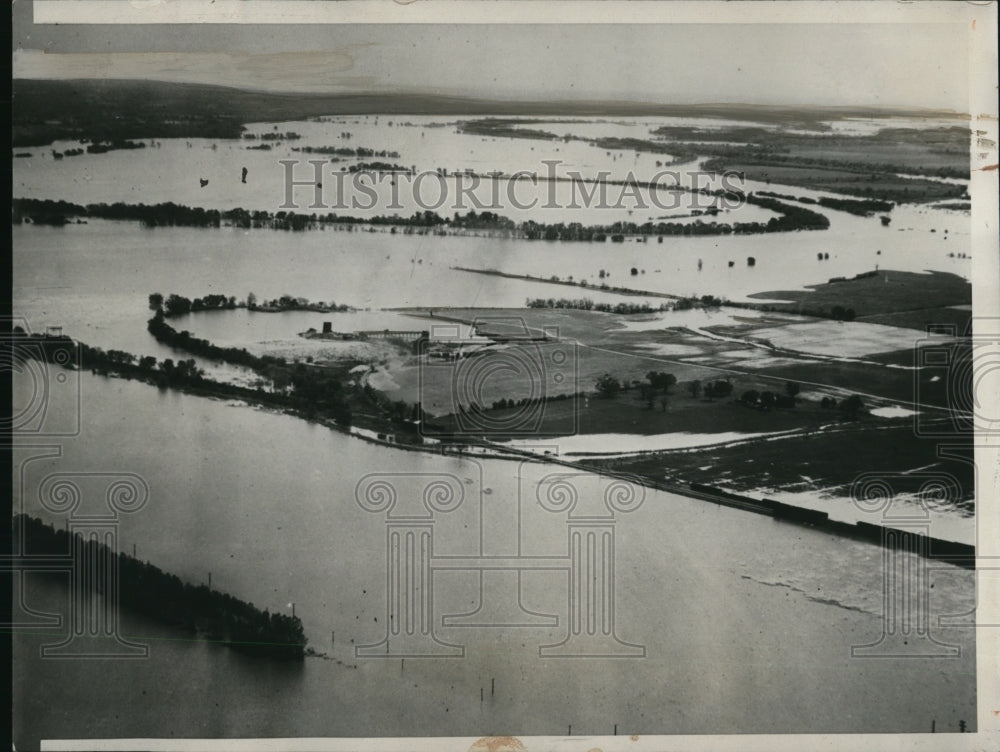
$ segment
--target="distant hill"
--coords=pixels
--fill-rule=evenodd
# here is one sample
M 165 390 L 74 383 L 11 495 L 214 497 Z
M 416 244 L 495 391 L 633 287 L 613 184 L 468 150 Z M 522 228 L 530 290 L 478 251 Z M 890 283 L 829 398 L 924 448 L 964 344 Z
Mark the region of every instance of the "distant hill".
M 16 147 L 43 145 L 58 139 L 114 140 L 118 139 L 184 137 L 238 138 L 244 123 L 301 119 L 323 115 L 385 114 L 390 115 L 611 116 L 677 116 L 740 119 L 779 124 L 814 125 L 820 120 L 873 116 L 960 117 L 954 113 L 920 110 L 830 107 L 785 107 L 739 104 L 664 104 L 625 102 L 570 101 L 552 102 L 491 100 L 431 94 L 315 94 L 258 92 L 209 85 L 127 80 L 13 80 L 12 144 Z

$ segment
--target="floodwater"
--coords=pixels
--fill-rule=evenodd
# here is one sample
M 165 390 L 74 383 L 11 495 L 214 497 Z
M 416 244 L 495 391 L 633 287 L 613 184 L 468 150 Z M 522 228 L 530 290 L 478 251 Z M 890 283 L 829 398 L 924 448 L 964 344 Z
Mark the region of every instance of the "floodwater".
M 619 639 L 608 654 L 641 652 L 642 657 L 555 658 L 538 647 L 562 644 L 572 624 L 572 509 L 561 507 L 556 489 L 572 488 L 581 514 L 611 514 L 603 500 L 613 481 L 543 464 L 411 453 L 367 443 L 285 415 L 86 374 L 74 374 L 52 393 L 46 420 L 79 427 L 79 437 L 60 440 L 60 458 L 38 457 L 48 439 L 23 439 L 15 453 L 15 506 L 61 526 L 65 521 L 39 506 L 39 490 L 49 473 L 136 472 L 152 489 L 148 505 L 119 523 L 119 547 L 193 582 L 204 582 L 271 611 L 295 608 L 319 657 L 295 668 L 254 661 L 126 615 L 121 630 L 152 647 L 147 661 L 58 661 L 39 658 L 38 647 L 55 638 L 27 631 L 15 635 L 14 739 L 19 749 L 36 748 L 40 738 L 114 736 L 297 736 L 561 734 L 664 733 L 840 732 L 954 730 L 975 718 L 975 655 L 972 629 L 939 627 L 937 615 L 969 613 L 975 603 L 972 573 L 948 567 L 932 572 L 931 633 L 918 636 L 933 656 L 939 642 L 961 647 L 958 658 L 852 659 L 851 647 L 878 642 L 884 628 L 882 551 L 877 547 L 660 492 L 631 489 L 644 503 L 603 523 L 615 536 L 610 568 L 614 597 L 601 603 Z M 519 306 L 533 296 L 642 301 L 592 289 L 599 281 L 653 292 L 742 298 L 751 293 L 789 289 L 880 268 L 969 274 L 968 247 L 968 217 L 958 212 L 898 206 L 890 225 L 829 210 L 831 230 L 770 235 L 669 238 L 613 245 L 335 231 L 288 232 L 159 228 L 103 221 L 57 228 L 14 227 L 14 310 L 34 332 L 53 325 L 94 346 L 177 358 L 146 333 L 149 292 L 271 298 L 286 294 L 362 308 L 351 314 L 215 312 L 189 316 L 181 327 L 220 343 L 272 349 L 328 319 L 336 330 L 425 327 L 427 323 L 386 307 Z M 115 201 L 277 209 L 284 197 L 284 172 L 277 159 L 301 156 L 291 146 L 359 146 L 400 151 L 391 161 L 424 169 L 543 170 L 540 158 L 566 159 L 562 169 L 652 176 L 657 155 L 602 151 L 581 142 L 548 143 L 460 135 L 440 119 L 347 119 L 251 126 L 255 133 L 294 130 L 303 136 L 264 152 L 245 148 L 260 141 L 163 141 L 142 150 L 52 159 L 49 147 L 15 163 L 14 195 L 83 202 Z M 432 629 L 440 644 L 465 646 L 464 658 L 358 658 L 354 648 L 378 643 L 395 627 L 387 593 L 387 519 L 356 504 L 356 485 L 370 474 L 389 474 L 400 504 L 419 502 L 430 478 L 443 478 L 463 501 L 454 510 L 434 514 Z M 30 578 L 25 602 L 36 611 L 65 611 L 65 588 Z M 554 568 L 517 571 L 477 569 L 482 556 L 553 559 Z M 587 289 L 456 271 L 456 266 L 588 281 Z M 15 377 L 15 405 L 36 399 L 30 380 Z M 592 209 L 591 217 L 623 218 L 620 210 Z M 647 127 L 619 122 L 620 135 Z M 738 222 L 752 215 L 743 207 L 731 213 Z
M 936 615 L 967 613 L 974 603 L 973 574 L 950 566 L 935 571 L 930 603 L 934 639 L 963 648 L 957 658 L 851 658 L 851 646 L 878 642 L 883 630 L 882 551 L 876 546 L 665 493 L 633 488 L 634 510 L 614 514 L 614 630 L 622 642 L 644 647 L 644 657 L 541 658 L 538 647 L 564 641 L 570 618 L 565 569 L 524 571 L 519 601 L 514 571 L 489 572 L 482 590 L 474 563 L 479 556 L 566 557 L 572 515 L 609 514 L 602 501 L 613 481 L 536 463 L 423 455 L 374 445 L 283 415 L 155 389 L 144 384 L 86 375 L 81 380 L 84 431 L 54 460 L 26 441 L 16 450 L 15 505 L 58 526 L 66 521 L 40 508 L 39 489 L 49 473 L 132 472 L 144 478 L 152 491 L 145 507 L 119 521 L 119 547 L 195 583 L 205 582 L 266 609 L 288 613 L 293 602 L 312 646 L 329 658 L 308 658 L 299 670 L 252 660 L 128 616 L 121 632 L 151 647 L 147 661 L 62 661 L 39 658 L 38 646 L 59 640 L 50 633 L 16 635 L 15 680 L 15 740 L 19 749 L 32 748 L 40 737 L 274 735 L 344 736 L 399 735 L 561 734 L 572 724 L 574 734 L 649 733 L 819 732 L 924 730 L 936 718 L 938 731 L 974 717 L 974 642 L 971 628 L 937 628 Z M 461 504 L 434 515 L 434 557 L 464 557 L 469 568 L 435 572 L 432 620 L 439 642 L 465 646 L 464 658 L 356 658 L 355 647 L 377 643 L 388 633 L 386 513 L 366 512 L 355 501 L 355 485 L 370 472 L 393 484 L 404 514 L 438 478 L 451 485 Z M 65 613 L 65 590 L 31 580 L 25 594 L 31 609 Z M 443 627 L 443 618 L 478 611 L 479 617 Z M 576 507 L 560 506 L 567 490 L 578 499 Z

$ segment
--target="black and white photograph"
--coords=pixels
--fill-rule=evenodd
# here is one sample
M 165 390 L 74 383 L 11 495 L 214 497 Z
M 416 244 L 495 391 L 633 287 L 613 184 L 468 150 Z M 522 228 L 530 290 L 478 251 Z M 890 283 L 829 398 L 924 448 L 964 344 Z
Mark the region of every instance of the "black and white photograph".
M 979 750 L 1000 746 L 1000 255 L 997 230 L 997 2 L 548 2 L 544 0 L 17 0 L 12 4 L 11 287 L 0 346 L 11 405 L 2 442 L 10 471 L 11 522 L 2 561 L 10 658 L 12 750 L 458 750 L 473 752 L 832 749 Z

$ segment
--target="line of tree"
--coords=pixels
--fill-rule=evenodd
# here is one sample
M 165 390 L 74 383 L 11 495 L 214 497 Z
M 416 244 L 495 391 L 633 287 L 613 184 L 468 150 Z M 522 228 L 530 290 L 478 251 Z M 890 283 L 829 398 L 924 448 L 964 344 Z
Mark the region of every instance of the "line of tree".
M 605 398 L 613 398 L 621 392 L 634 388 L 638 389 L 640 398 L 651 408 L 657 395 L 661 395 L 661 405 L 665 411 L 670 395 L 670 388 L 678 383 L 676 377 L 671 373 L 651 371 L 646 374 L 646 382 L 636 380 L 632 382 L 621 381 L 609 372 L 599 376 L 595 382 L 595 388 L 598 396 Z M 729 378 L 704 382 L 697 379 L 685 383 L 687 391 L 693 399 L 703 398 L 712 400 L 729 396 L 733 390 L 733 386 Z
M 242 348 L 218 346 L 205 339 L 196 337 L 186 330 L 178 331 L 167 323 L 162 310 L 158 310 L 147 324 L 148 331 L 161 343 L 199 356 L 253 369 L 260 375 L 269 380 L 278 388 L 287 390 L 283 403 L 299 411 L 308 417 L 327 415 L 341 425 L 351 425 L 352 412 L 343 386 L 339 379 L 326 369 L 301 363 L 290 365 L 282 358 L 268 355 L 257 356 Z
M 348 157 L 372 158 L 370 157 L 391 158 L 396 159 L 400 157 L 399 152 L 391 150 L 376 150 L 364 147 L 358 147 L 354 148 L 348 147 L 318 146 L 305 146 L 301 147 L 293 147 L 292 152 L 310 153 Z
M 521 119 L 511 119 L 490 118 L 459 122 L 459 131 L 464 133 L 483 136 L 496 137 L 518 138 L 540 140 L 558 140 L 560 137 L 553 133 L 541 130 L 521 127 L 525 123 L 534 121 Z
M 282 358 L 268 355 L 260 356 L 255 355 L 242 348 L 217 346 L 205 339 L 195 337 L 188 330 L 178 331 L 165 321 L 166 313 L 161 309 L 157 309 L 152 318 L 147 321 L 147 330 L 160 343 L 204 357 L 254 369 L 258 371 L 263 371 L 273 366 L 286 366 L 286 361 Z
M 643 314 L 661 312 L 672 309 L 668 302 L 655 307 L 645 303 L 635 303 L 621 302 L 617 303 L 595 302 L 589 299 L 542 298 L 526 299 L 526 307 L 537 309 L 569 309 L 594 311 L 619 314 Z
M 113 139 L 115 140 L 93 142 L 87 145 L 86 150 L 88 154 L 101 154 L 116 150 L 133 150 L 146 148 L 146 144 L 141 141 L 136 141 L 125 139 Z
M 198 394 L 226 397 L 289 410 L 308 419 L 329 417 L 342 426 L 351 425 L 352 413 L 344 388 L 338 378 L 327 370 L 302 363 L 288 364 L 281 358 L 270 356 L 255 356 L 241 349 L 217 347 L 208 342 L 191 336 L 189 332 L 177 332 L 163 320 L 161 310 L 149 322 L 150 331 L 164 344 L 180 349 L 190 348 L 198 354 L 233 364 L 252 367 L 262 380 L 274 383 L 275 391 L 266 390 L 261 386 L 251 388 L 207 378 L 194 359 L 166 359 L 159 361 L 153 356 L 139 356 L 120 350 L 105 350 L 76 341 L 65 335 L 40 337 L 26 333 L 21 327 L 14 327 L 10 337 L 0 342 L 0 353 L 16 362 L 28 358 L 54 364 L 88 370 L 100 375 L 139 380 L 163 388 L 173 388 Z
M 218 294 L 212 294 L 192 299 L 175 294 L 170 295 L 166 298 L 159 292 L 149 294 L 149 306 L 152 311 L 162 310 L 165 317 L 172 317 L 185 315 L 189 313 L 210 310 L 233 310 L 239 306 L 235 297 Z
M 478 212 L 471 210 L 463 215 L 456 212 L 450 223 L 452 227 L 470 229 L 481 229 L 514 231 L 517 226 L 513 220 L 490 211 Z
M 266 132 L 259 135 L 251 132 L 242 133 L 242 138 L 246 140 L 276 141 L 293 140 L 301 139 L 301 135 L 295 132 L 290 131 L 286 132 Z
M 578 398 L 585 396 L 585 392 L 579 392 L 575 394 L 565 393 L 553 394 L 535 398 L 526 397 L 518 399 L 510 398 L 502 398 L 493 402 L 490 409 L 498 410 L 523 407 L 533 405 L 541 404 L 554 401 L 564 401 L 574 397 Z M 477 410 L 482 411 L 482 407 L 476 407 Z
M 119 552 L 117 558 L 119 599 L 124 607 L 165 624 L 201 635 L 252 656 L 289 660 L 303 660 L 307 643 L 301 621 L 297 616 L 274 613 L 204 585 L 191 585 L 153 565 Z M 23 533 L 24 539 L 15 550 L 29 550 L 35 555 L 62 556 L 80 548 L 87 560 L 109 562 L 116 553 L 102 543 L 57 529 L 31 516 L 20 514 L 15 516 L 13 528 L 16 541 Z M 93 580 L 98 592 L 102 592 L 100 577 Z
M 702 154 L 710 153 L 714 156 L 704 164 L 707 169 L 724 169 L 728 161 L 741 165 L 755 164 L 765 166 L 787 165 L 803 168 L 824 169 L 856 174 L 860 176 L 875 175 L 879 177 L 895 178 L 898 174 L 969 180 L 968 167 L 910 165 L 819 157 L 810 155 L 781 153 L 778 149 L 765 146 L 727 145 L 708 145 L 703 142 L 698 150 Z
M 341 168 L 341 170 L 351 173 L 366 172 L 389 173 L 411 173 L 411 168 L 394 163 L 379 161 L 373 161 L 371 162 L 361 162 Z
M 604 242 L 609 235 L 614 242 L 623 242 L 626 235 L 647 236 L 678 236 L 748 234 L 827 229 L 830 221 L 822 214 L 770 198 L 746 194 L 745 201 L 778 213 L 766 222 L 736 222 L 731 224 L 712 221 L 640 223 L 621 221 L 608 225 L 585 226 L 580 223 L 544 223 L 526 220 L 511 227 L 510 221 L 493 214 L 494 222 L 489 222 L 471 212 L 456 222 L 429 210 L 416 212 L 409 217 L 383 215 L 365 218 L 334 214 L 304 214 L 282 211 L 273 213 L 236 208 L 224 211 L 166 203 L 153 205 L 116 203 L 81 205 L 60 201 L 18 198 L 13 201 L 12 215 L 15 225 L 26 222 L 54 225 L 67 224 L 71 218 L 84 219 L 91 218 L 136 221 L 147 227 L 174 226 L 210 228 L 229 226 L 244 229 L 270 229 L 292 231 L 316 230 L 330 224 L 440 228 L 439 234 L 447 234 L 446 225 L 455 230 L 486 229 L 529 240 Z
M 246 307 L 252 311 L 262 310 L 267 311 L 292 311 L 307 310 L 329 312 L 344 312 L 357 310 L 346 304 L 337 304 L 333 301 L 327 302 L 313 302 L 304 297 L 297 297 L 286 294 L 274 299 L 259 301 L 252 291 L 246 298 Z
M 850 213 L 859 216 L 869 217 L 877 213 L 885 213 L 891 211 L 895 206 L 894 202 L 872 199 L 856 199 L 825 197 L 821 197 L 817 199 L 808 197 L 798 197 L 786 194 L 781 194 L 768 191 L 759 191 L 756 195 L 774 198 L 797 201 L 804 204 L 817 205 Z

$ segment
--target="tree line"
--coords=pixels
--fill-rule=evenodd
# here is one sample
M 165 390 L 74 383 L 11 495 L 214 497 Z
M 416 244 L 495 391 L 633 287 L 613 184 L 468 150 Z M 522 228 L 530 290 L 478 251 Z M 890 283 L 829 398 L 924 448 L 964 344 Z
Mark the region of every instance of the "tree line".
M 786 194 L 781 194 L 768 191 L 761 191 L 756 195 L 779 199 L 793 200 L 804 204 L 817 205 L 850 213 L 859 216 L 869 217 L 877 213 L 883 213 L 891 211 L 895 206 L 894 202 L 872 199 L 856 199 L 825 197 L 816 198 L 804 197 L 798 197 Z
M 239 366 L 249 367 L 287 392 L 278 398 L 285 405 L 296 409 L 308 417 L 327 415 L 341 425 L 351 425 L 352 413 L 345 390 L 339 379 L 326 369 L 302 363 L 288 364 L 283 358 L 267 355 L 260 356 L 252 354 L 244 348 L 218 346 L 205 339 L 196 337 L 186 330 L 178 331 L 167 323 L 162 309 L 158 309 L 147 323 L 147 330 L 161 343 L 197 355 Z
M 292 147 L 292 152 L 311 153 L 347 157 L 355 157 L 368 158 L 372 157 L 389 158 L 400 158 L 399 152 L 392 150 L 375 150 L 370 148 L 362 147 L 353 148 L 349 147 L 317 146 L 304 146 L 302 147 Z
M 537 309 L 571 309 L 593 311 L 620 314 L 639 314 L 661 312 L 672 309 L 671 304 L 665 303 L 655 307 L 645 303 L 635 303 L 621 302 L 617 303 L 597 302 L 587 298 L 573 299 L 534 298 L 526 300 L 526 307 Z
M 607 225 L 585 226 L 579 223 L 542 223 L 530 220 L 517 223 L 489 212 L 479 215 L 473 211 L 454 219 L 441 216 L 430 210 L 419 211 L 408 217 L 382 215 L 366 218 L 328 213 L 324 215 L 279 211 L 248 210 L 239 207 L 224 211 L 179 205 L 170 202 L 153 205 L 116 203 L 80 205 L 62 201 L 18 198 L 13 201 L 12 213 L 14 224 L 26 223 L 64 225 L 74 218 L 78 220 L 91 218 L 136 221 L 147 227 L 185 227 L 220 228 L 224 225 L 244 229 L 268 229 L 294 231 L 316 230 L 329 224 L 416 227 L 435 227 L 459 229 L 486 229 L 529 240 L 604 242 L 609 235 L 614 242 L 623 242 L 626 235 L 651 236 L 730 235 L 828 229 L 830 221 L 820 213 L 771 198 L 748 194 L 744 197 L 747 203 L 761 206 L 779 214 L 765 222 L 657 222 L 640 223 L 620 221 Z
M 155 566 L 119 552 L 117 558 L 119 599 L 125 607 L 161 623 L 201 635 L 252 656 L 289 660 L 303 660 L 307 641 L 299 617 L 262 610 L 231 595 L 200 585 L 193 585 Z M 86 560 L 107 562 L 117 554 L 102 543 L 57 529 L 31 516 L 20 514 L 14 517 L 15 541 L 23 531 L 24 539 L 17 550 L 29 550 L 36 555 L 61 556 L 81 546 Z M 102 593 L 100 578 L 95 578 L 95 588 Z
M 152 356 L 139 356 L 117 349 L 106 350 L 76 341 L 65 335 L 40 337 L 28 334 L 20 327 L 14 327 L 9 338 L 0 344 L 0 353 L 9 349 L 11 358 L 19 359 L 28 358 L 58 365 L 87 369 L 99 375 L 111 375 L 143 381 L 160 387 L 227 397 L 290 410 L 306 418 L 332 418 L 338 425 L 349 426 L 352 420 L 352 413 L 345 389 L 338 378 L 328 370 L 303 363 L 290 364 L 276 356 L 256 356 L 241 348 L 224 348 L 193 336 L 187 331 L 178 332 L 165 322 L 162 311 L 158 311 L 148 323 L 148 328 L 157 340 L 165 345 L 231 364 L 251 368 L 264 379 L 273 383 L 276 391 L 241 386 L 208 378 L 193 359 L 164 358 L 161 362 Z
M 173 317 L 206 310 L 233 310 L 239 306 L 235 297 L 218 294 L 212 294 L 192 299 L 172 293 L 166 298 L 159 292 L 149 294 L 149 306 L 152 311 L 162 310 L 165 317 Z

